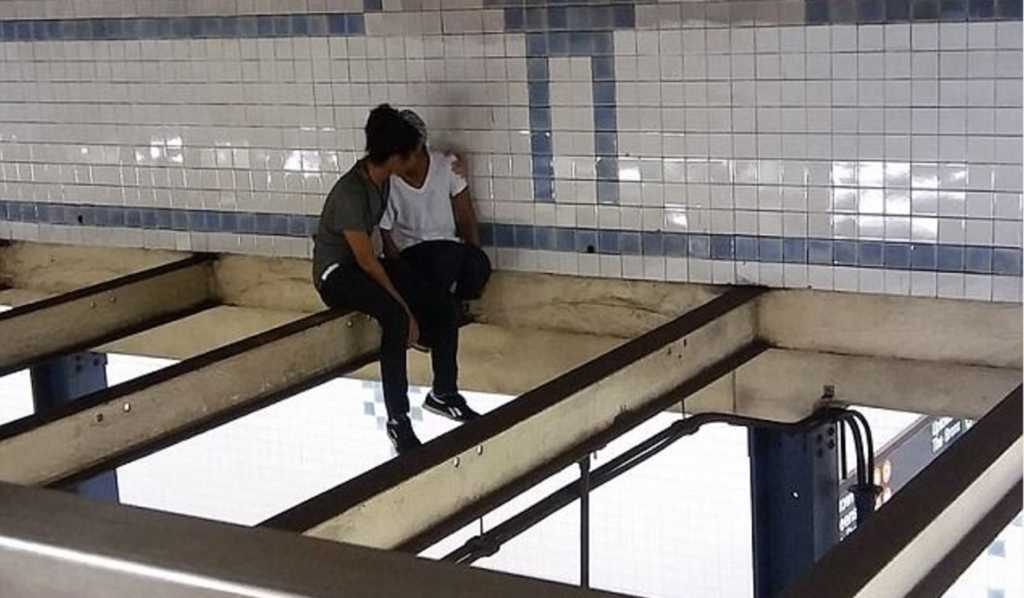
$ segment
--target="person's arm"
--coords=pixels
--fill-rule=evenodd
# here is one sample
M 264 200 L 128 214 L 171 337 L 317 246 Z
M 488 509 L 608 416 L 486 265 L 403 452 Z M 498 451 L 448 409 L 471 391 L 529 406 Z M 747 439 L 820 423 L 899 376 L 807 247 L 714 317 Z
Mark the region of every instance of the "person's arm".
M 385 257 L 394 260 L 400 259 L 400 251 L 394 241 L 390 230 L 381 229 L 381 234 Z
M 352 251 L 359 266 L 371 279 L 387 291 L 405 310 L 409 319 L 409 336 L 407 340 L 408 344 L 412 345 L 418 342 L 419 331 L 417 322 L 410 308 L 392 283 L 387 273 L 374 253 L 372 243 L 368 234 L 362 231 L 344 230 L 343 234 Z
M 468 186 L 453 197 L 452 202 L 453 211 L 456 223 L 457 235 L 467 244 L 476 247 L 480 247 L 479 231 L 477 218 Z

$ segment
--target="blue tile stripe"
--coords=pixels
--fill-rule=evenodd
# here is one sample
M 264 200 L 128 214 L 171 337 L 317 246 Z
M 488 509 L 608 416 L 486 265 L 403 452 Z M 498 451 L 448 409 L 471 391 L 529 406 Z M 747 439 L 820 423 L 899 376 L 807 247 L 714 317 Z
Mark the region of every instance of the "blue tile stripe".
M 306 14 L 132 18 L 57 19 L 47 20 L 12 20 L 0 21 L 0 42 L 13 41 L 60 41 L 244 38 L 292 37 L 356 36 L 365 34 L 365 19 L 363 13 L 313 13 Z
M 1022 248 L 883 241 L 825 239 L 746 235 L 635 231 L 481 223 L 481 238 L 484 246 L 571 252 L 590 254 L 701 258 L 713 260 L 843 266 L 867 268 L 1022 276 Z M 251 234 L 290 237 L 309 237 L 315 232 L 319 217 L 310 215 L 242 212 L 196 209 L 142 208 L 77 204 L 58 204 L 0 200 L 0 222 L 122 228 L 207 233 Z
M 863 240 L 851 240 L 722 234 L 633 231 L 483 223 L 482 240 L 486 246 L 610 255 L 624 255 L 666 257 L 690 257 L 710 260 L 836 266 L 939 272 L 1022 276 L 1022 248 Z
M 549 61 L 551 57 L 589 57 L 591 61 L 593 101 L 594 143 L 597 159 L 597 175 L 596 190 L 598 203 L 613 205 L 619 203 L 618 146 L 616 91 L 613 29 L 635 27 L 635 6 L 630 3 L 581 6 L 557 4 L 547 6 L 521 5 L 503 0 L 492 0 L 488 4 L 504 6 L 505 31 L 526 33 L 527 72 L 531 147 L 531 169 L 535 202 L 555 202 L 552 126 L 550 92 Z
M 996 20 L 1022 20 L 1022 4 L 1021 0 L 806 0 L 805 5 L 805 17 L 807 25 L 824 24 L 873 24 L 907 22 L 954 22 Z

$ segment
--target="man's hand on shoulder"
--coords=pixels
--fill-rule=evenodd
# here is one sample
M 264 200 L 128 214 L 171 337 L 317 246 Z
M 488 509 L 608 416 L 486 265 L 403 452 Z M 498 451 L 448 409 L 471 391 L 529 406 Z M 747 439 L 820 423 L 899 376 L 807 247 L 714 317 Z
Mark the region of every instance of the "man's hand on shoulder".
M 451 167 L 453 172 L 457 175 L 464 178 L 468 178 L 468 165 L 462 155 L 452 151 L 448 151 L 444 154 L 451 160 Z

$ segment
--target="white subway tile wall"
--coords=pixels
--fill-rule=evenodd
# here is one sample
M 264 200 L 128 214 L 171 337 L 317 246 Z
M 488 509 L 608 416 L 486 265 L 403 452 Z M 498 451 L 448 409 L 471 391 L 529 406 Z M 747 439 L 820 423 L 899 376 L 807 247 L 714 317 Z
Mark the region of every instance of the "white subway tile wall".
M 521 0 L 177 0 L 0 0 L 0 238 L 308 257 L 316 216 L 331 185 L 361 154 L 363 123 L 370 107 L 382 102 L 416 109 L 430 126 L 432 144 L 465 154 L 488 249 L 498 268 L 603 277 L 771 286 L 1020 302 L 1022 226 L 1022 37 L 1019 2 L 973 0 L 931 13 L 932 0 L 847 3 L 843 0 L 794 2 L 525 3 Z

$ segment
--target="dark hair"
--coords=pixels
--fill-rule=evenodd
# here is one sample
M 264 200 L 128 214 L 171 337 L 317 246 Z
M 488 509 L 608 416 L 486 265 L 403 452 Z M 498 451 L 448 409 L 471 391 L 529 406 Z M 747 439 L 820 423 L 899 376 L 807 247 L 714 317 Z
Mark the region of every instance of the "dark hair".
M 369 161 L 375 164 L 382 164 L 395 154 L 406 157 L 413 153 L 423 141 L 421 133 L 396 110 L 387 104 L 382 104 L 371 111 L 365 126 L 366 144 L 366 151 Z

